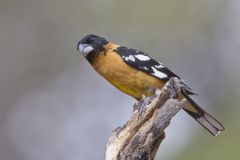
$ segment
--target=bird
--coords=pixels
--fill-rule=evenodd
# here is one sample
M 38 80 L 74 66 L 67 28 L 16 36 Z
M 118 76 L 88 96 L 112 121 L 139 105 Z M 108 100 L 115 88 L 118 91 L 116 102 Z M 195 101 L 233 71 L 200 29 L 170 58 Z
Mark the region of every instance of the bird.
M 162 63 L 155 60 L 150 56 L 142 51 L 135 49 L 130 48 L 113 43 L 102 37 L 94 34 L 89 34 L 91 35 L 87 35 L 80 40 L 77 45 L 77 49 L 87 60 L 95 70 L 98 73 L 114 86 L 126 94 L 132 97 L 138 101 L 145 97 L 154 96 L 156 91 L 157 90 L 161 90 L 167 81 L 174 77 L 178 78 L 181 85 L 181 93 L 185 99 L 186 98 L 189 103 L 185 106 L 183 106 L 183 110 L 187 113 L 199 123 L 208 131 L 214 136 L 218 134 L 225 129 L 222 124 L 218 122 L 215 118 L 201 108 L 190 96 L 192 95 L 196 95 L 188 85 L 177 75 L 169 69 Z

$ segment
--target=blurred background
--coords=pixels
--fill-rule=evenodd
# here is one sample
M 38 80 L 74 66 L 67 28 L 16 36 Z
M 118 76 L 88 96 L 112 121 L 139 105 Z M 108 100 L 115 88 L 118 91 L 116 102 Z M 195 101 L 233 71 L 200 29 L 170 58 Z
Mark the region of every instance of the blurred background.
M 126 122 L 131 112 L 134 99 L 123 94 L 108 83 L 93 70 L 88 63 L 76 50 L 78 40 L 90 33 L 100 35 L 112 41 L 122 45 L 142 50 L 163 63 L 182 77 L 199 95 L 195 99 L 206 110 L 223 123 L 226 129 L 219 137 L 213 137 L 182 111 L 173 119 L 171 124 L 166 131 L 167 135 L 159 150 L 157 159 L 171 160 L 200 159 L 222 160 L 239 158 L 240 132 L 239 100 L 240 92 L 240 0 L 154 0 L 145 1 L 133 0 L 129 1 L 105 0 L 94 1 L 90 0 L 41 0 L 0 0 L 0 160 L 95 160 L 104 159 L 104 150 L 106 141 L 112 130 Z

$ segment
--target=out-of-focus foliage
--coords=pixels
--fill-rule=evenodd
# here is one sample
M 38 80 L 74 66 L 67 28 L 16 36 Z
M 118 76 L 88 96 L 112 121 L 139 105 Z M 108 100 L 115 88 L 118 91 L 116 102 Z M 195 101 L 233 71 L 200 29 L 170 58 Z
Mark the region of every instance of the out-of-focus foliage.
M 77 41 L 84 36 L 91 33 L 101 35 L 114 42 L 134 48 L 140 49 L 166 64 L 171 69 L 180 75 L 200 96 L 195 98 L 199 103 L 225 125 L 226 131 L 218 137 L 213 137 L 209 134 L 184 113 L 180 113 L 175 117 L 167 131 L 167 136 L 160 148 L 158 159 L 212 159 L 239 159 L 240 129 L 239 105 L 240 89 L 240 53 L 240 0 L 203 0 L 199 1 L 185 0 L 159 0 L 141 1 L 137 0 L 125 1 L 101 0 L 97 1 L 89 0 L 45 0 L 41 1 L 33 0 L 0 0 L 0 7 L 0 145 L 0 160 L 35 160 L 39 159 L 50 160 L 94 160 L 103 159 L 104 147 L 107 138 L 113 129 L 125 122 L 131 112 L 134 100 L 118 91 L 96 74 L 84 58 L 77 53 L 76 48 Z

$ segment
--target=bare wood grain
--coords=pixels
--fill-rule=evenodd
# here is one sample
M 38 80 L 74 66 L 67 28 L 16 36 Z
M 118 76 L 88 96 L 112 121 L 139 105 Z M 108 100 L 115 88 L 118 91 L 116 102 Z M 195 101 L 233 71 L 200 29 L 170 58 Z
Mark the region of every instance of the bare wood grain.
M 164 130 L 170 123 L 171 118 L 177 113 L 186 102 L 185 98 L 179 102 L 176 98 L 180 91 L 180 86 L 178 78 L 171 78 L 166 84 L 161 91 L 161 93 L 156 97 L 147 97 L 143 99 L 134 105 L 134 109 L 129 119 L 125 125 L 114 130 L 112 134 L 109 138 L 106 146 L 105 155 L 105 160 L 153 160 L 160 145 L 160 144 L 165 137 L 165 133 Z

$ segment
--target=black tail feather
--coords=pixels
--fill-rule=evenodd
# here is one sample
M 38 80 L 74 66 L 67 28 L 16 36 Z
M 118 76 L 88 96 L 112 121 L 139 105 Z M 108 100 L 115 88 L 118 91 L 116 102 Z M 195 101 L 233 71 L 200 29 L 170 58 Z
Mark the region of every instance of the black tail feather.
M 189 105 L 183 108 L 187 113 L 191 116 L 206 129 L 213 135 L 218 135 L 219 133 L 220 132 L 224 130 L 224 128 L 221 123 L 220 123 L 214 118 L 209 114 L 206 112 L 195 102 L 183 91 L 182 93 L 187 100 L 188 100 L 189 104 Z

